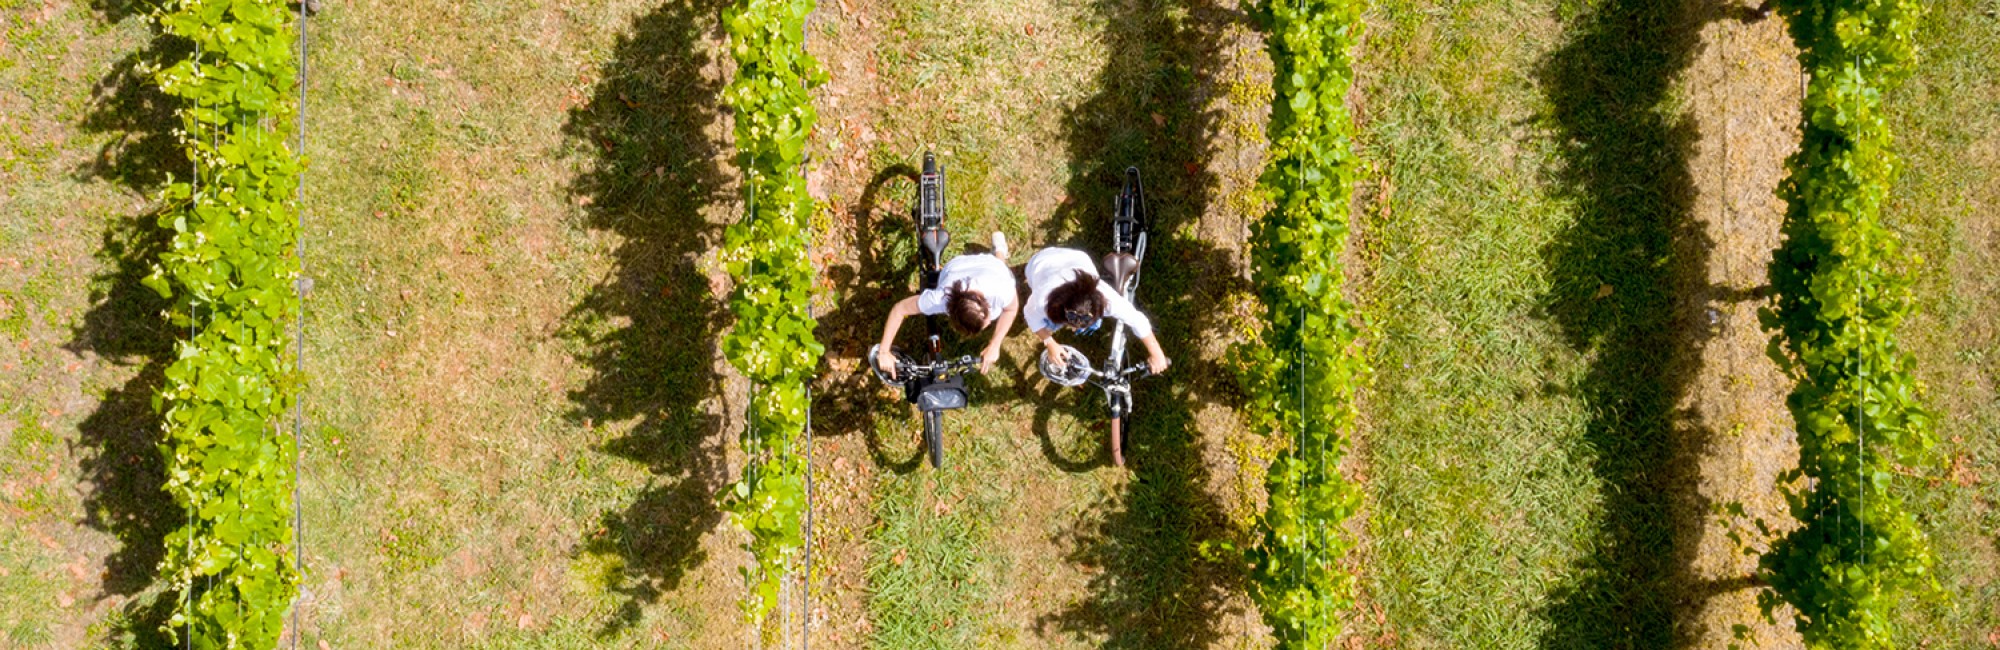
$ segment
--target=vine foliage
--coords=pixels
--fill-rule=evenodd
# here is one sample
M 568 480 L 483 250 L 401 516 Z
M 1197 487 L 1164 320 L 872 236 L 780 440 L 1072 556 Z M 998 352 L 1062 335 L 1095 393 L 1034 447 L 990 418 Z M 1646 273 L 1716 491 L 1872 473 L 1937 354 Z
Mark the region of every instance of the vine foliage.
M 725 357 L 754 383 L 746 428 L 741 443 L 751 463 L 723 500 L 724 509 L 752 536 L 746 546 L 756 562 L 743 570 L 752 592 L 743 604 L 750 619 L 760 621 L 776 606 L 781 582 L 793 556 L 803 547 L 801 522 L 806 506 L 804 463 L 796 448 L 803 443 L 808 403 L 806 385 L 824 350 L 815 339 L 810 303 L 815 271 L 808 258 L 814 202 L 807 193 L 803 172 L 806 142 L 817 116 L 810 102 L 810 89 L 826 81 L 825 72 L 805 50 L 803 27 L 814 0 L 740 0 L 723 14 L 738 71 L 725 91 L 725 102 L 734 109 L 737 161 L 744 177 L 748 215 L 726 231 L 724 261 L 737 286 L 730 305 L 737 321 L 721 341 Z
M 294 127 L 297 68 L 294 25 L 285 3 L 275 0 L 171 0 L 155 16 L 163 31 L 194 44 L 194 54 L 154 72 L 161 90 L 180 101 L 178 139 L 193 164 L 194 178 L 167 186 L 160 227 L 173 229 L 172 243 L 143 283 L 170 299 L 169 319 L 191 333 L 178 348 L 154 403 L 163 415 L 168 492 L 188 515 L 187 524 L 167 537 L 162 572 L 180 597 L 166 631 L 198 648 L 273 648 L 298 588 L 299 576 L 291 554 L 295 440 L 277 425 L 293 403 L 302 381 L 287 355 L 289 326 L 298 317 L 295 195 L 302 163 L 286 142 Z
M 1775 332 L 1770 355 L 1798 382 L 1787 403 L 1799 431 L 1800 464 L 1782 477 L 1791 514 L 1804 525 L 1781 539 L 1761 560 L 1762 574 L 1773 589 L 1759 597 L 1768 618 L 1782 601 L 1795 607 L 1797 626 L 1809 648 L 1893 648 L 1892 616 L 1903 595 L 1917 591 L 1938 594 L 1926 536 L 1890 489 L 1896 464 L 1920 463 L 1935 443 L 1930 416 L 1920 403 L 1912 358 L 1896 345 L 1896 329 L 1912 308 L 1910 276 L 1897 268 L 1914 261 L 1900 253 L 1899 239 L 1883 224 L 1881 210 L 1898 165 L 1882 110 L 1883 94 L 1907 76 L 1914 57 L 1913 31 L 1921 4 L 1913 0 L 1779 0 L 1810 81 L 1804 99 L 1801 149 L 1788 160 L 1789 175 L 1778 190 L 1789 206 L 1782 228 L 1785 240 L 1769 268 L 1777 303 L 1762 314 L 1765 328 Z
M 1348 238 L 1351 186 L 1359 174 L 1351 117 L 1344 101 L 1353 79 L 1350 51 L 1360 41 L 1362 0 L 1272 0 L 1267 8 L 1272 26 L 1268 44 L 1276 64 L 1271 156 L 1260 183 L 1275 205 L 1253 228 L 1253 274 L 1267 311 L 1259 340 L 1244 348 L 1252 413 L 1262 414 L 1261 430 L 1287 441 L 1267 472 L 1268 508 L 1257 521 L 1261 539 L 1246 551 L 1252 567 L 1251 594 L 1282 648 L 1329 648 L 1340 629 L 1340 614 L 1352 606 L 1353 578 L 1338 563 L 1353 545 L 1341 526 L 1359 507 L 1359 489 L 1337 472 L 1357 416 L 1355 392 L 1369 371 L 1358 343 L 1359 321 L 1353 305 L 1344 297 L 1341 258 Z

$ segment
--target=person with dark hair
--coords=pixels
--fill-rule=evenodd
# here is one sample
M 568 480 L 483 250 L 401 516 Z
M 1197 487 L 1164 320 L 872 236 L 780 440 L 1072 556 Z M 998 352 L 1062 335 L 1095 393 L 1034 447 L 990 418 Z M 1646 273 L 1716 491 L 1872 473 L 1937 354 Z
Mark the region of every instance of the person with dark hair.
M 957 255 L 941 268 L 937 288 L 923 291 L 894 305 L 887 319 L 874 363 L 893 379 L 896 372 L 891 347 L 903 320 L 914 314 L 934 315 L 946 314 L 953 329 L 963 336 L 968 336 L 997 323 L 996 331 L 982 352 L 980 372 L 990 372 L 1000 356 L 1001 345 L 1019 310 L 1016 279 L 1004 260 L 1006 253 L 1004 238 L 997 231 L 994 235 L 994 254 Z
M 1154 373 L 1164 372 L 1170 364 L 1156 339 L 1149 319 L 1109 284 L 1099 279 L 1093 259 L 1084 251 L 1062 248 L 1046 248 L 1036 253 L 1026 265 L 1025 273 L 1030 289 L 1025 315 L 1026 323 L 1042 341 L 1048 359 L 1059 368 L 1064 362 L 1064 356 L 1053 335 L 1064 327 L 1085 334 L 1095 332 L 1106 316 L 1121 322 L 1146 347 L 1150 369 Z

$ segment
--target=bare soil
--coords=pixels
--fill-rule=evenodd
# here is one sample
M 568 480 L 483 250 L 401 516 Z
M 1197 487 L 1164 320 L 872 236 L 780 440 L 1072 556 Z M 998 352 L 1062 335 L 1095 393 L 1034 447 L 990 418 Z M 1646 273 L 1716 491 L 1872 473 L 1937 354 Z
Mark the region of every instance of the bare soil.
M 1766 269 L 1777 246 L 1785 205 L 1775 192 L 1785 174 L 1784 159 L 1797 149 L 1800 88 L 1796 53 L 1780 17 L 1756 18 L 1748 2 L 1689 2 L 1689 9 L 1702 23 L 1699 48 L 1683 79 L 1686 114 L 1698 134 L 1688 164 L 1696 191 L 1690 206 L 1693 226 L 1701 233 L 1682 240 L 1707 250 L 1683 258 L 1707 260 L 1677 302 L 1677 322 L 1700 335 L 1701 344 L 1685 349 L 1677 363 L 1688 369 L 1685 390 L 1676 406 L 1675 457 L 1696 467 L 1696 485 L 1689 498 L 1677 500 L 1675 547 L 1686 556 L 1676 630 L 1688 647 L 1721 650 L 1731 647 L 1794 648 L 1801 646 L 1788 617 L 1781 613 L 1776 624 L 1766 623 L 1757 605 L 1756 557 L 1773 542 L 1751 522 L 1761 518 L 1780 536 L 1794 526 L 1776 482 L 1779 473 L 1797 465 L 1797 442 L 1792 420 L 1784 405 L 1792 383 L 1764 353 L 1771 336 L 1760 328 L 1756 310 L 1769 304 Z M 1731 628 L 1746 625 L 1749 635 L 1739 638 Z

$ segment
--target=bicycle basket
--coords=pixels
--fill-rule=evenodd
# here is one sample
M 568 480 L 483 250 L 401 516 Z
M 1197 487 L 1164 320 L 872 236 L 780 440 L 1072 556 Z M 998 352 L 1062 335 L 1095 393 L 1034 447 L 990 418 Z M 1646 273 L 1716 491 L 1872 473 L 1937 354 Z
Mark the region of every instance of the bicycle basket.
M 1088 381 L 1089 373 L 1089 360 L 1082 352 L 1071 346 L 1063 345 L 1062 349 L 1066 359 L 1066 363 L 1061 371 L 1053 370 L 1046 350 L 1038 358 L 1038 365 L 1043 376 L 1053 383 L 1067 387 L 1080 386 Z
M 869 347 L 864 363 L 873 373 L 875 377 L 887 386 L 900 388 L 905 385 L 904 379 L 893 379 L 877 365 L 876 360 L 880 345 L 876 344 Z M 899 350 L 892 348 L 891 352 L 899 366 L 905 366 L 914 365 L 913 360 Z
M 928 412 L 966 408 L 968 401 L 967 393 L 962 384 L 953 377 L 953 381 L 935 383 L 925 387 L 918 395 L 915 403 L 919 411 Z

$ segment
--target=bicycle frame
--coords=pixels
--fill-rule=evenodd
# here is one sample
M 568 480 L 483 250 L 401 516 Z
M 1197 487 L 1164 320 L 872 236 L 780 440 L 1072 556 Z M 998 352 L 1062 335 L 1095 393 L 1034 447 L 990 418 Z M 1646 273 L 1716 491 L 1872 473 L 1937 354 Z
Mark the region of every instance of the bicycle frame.
M 969 403 L 962 376 L 967 372 L 976 370 L 978 361 L 971 355 L 949 360 L 944 356 L 940 318 L 928 314 L 925 318 L 929 363 L 918 364 L 896 351 L 898 384 L 903 388 L 905 400 L 918 408 L 924 420 L 924 442 L 934 468 L 942 467 L 942 416 L 944 411 L 964 408 Z M 950 241 L 949 232 L 944 229 L 945 206 L 944 179 L 933 154 L 926 152 L 922 172 L 918 179 L 918 198 L 912 212 L 919 242 L 919 269 L 921 291 L 937 290 L 943 264 L 943 255 Z M 869 348 L 869 364 L 873 366 L 880 345 Z
M 916 222 L 920 249 L 920 287 L 925 291 L 937 289 L 942 266 L 942 256 L 951 238 L 943 226 L 945 212 L 944 179 L 933 154 L 926 152 L 923 163 L 923 172 L 919 178 L 918 201 L 913 210 L 913 216 Z M 931 360 L 934 364 L 943 360 L 942 343 L 942 330 L 937 316 L 926 316 L 927 340 Z
M 1114 286 L 1121 297 L 1132 300 L 1138 286 L 1148 238 L 1143 219 L 1143 194 L 1137 167 L 1128 167 L 1126 171 L 1126 187 L 1114 202 L 1112 253 L 1129 253 L 1139 262 L 1122 286 Z M 1122 323 L 1115 323 L 1107 357 L 1102 370 L 1092 372 L 1093 383 L 1104 389 L 1114 420 L 1130 413 L 1131 399 L 1129 384 L 1129 369 L 1124 366 L 1127 335 Z M 1144 368 L 1143 364 L 1134 368 Z
M 1125 171 L 1126 180 L 1124 188 L 1114 202 L 1114 214 L 1112 224 L 1112 253 L 1106 259 L 1107 272 L 1115 275 L 1114 258 L 1122 268 L 1126 254 L 1130 256 L 1130 266 L 1122 278 L 1114 276 L 1114 288 L 1120 296 L 1134 303 L 1148 241 L 1148 237 L 1142 184 L 1137 167 L 1128 167 Z M 1111 416 L 1111 445 L 1115 465 L 1124 466 L 1124 453 L 1130 433 L 1126 420 L 1133 410 L 1130 382 L 1133 376 L 1150 374 L 1150 368 L 1144 362 L 1128 368 L 1124 365 L 1127 336 L 1123 322 L 1114 324 L 1108 353 L 1102 370 L 1093 370 L 1090 374 L 1090 381 L 1104 391 Z
M 1087 382 L 1099 387 L 1106 393 L 1114 418 L 1129 415 L 1130 403 L 1130 385 L 1133 378 L 1151 373 L 1148 364 L 1142 362 L 1131 366 L 1113 370 L 1088 369 Z

